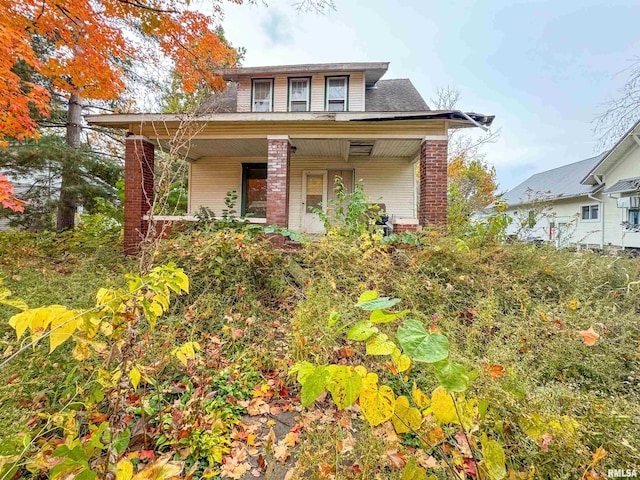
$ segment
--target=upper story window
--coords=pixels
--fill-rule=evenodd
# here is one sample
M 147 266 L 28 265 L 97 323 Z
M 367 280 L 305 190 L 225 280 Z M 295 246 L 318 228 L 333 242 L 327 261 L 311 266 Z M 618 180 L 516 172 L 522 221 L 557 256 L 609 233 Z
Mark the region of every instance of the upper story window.
M 295 112 L 308 111 L 310 110 L 310 78 L 291 78 L 289 81 L 289 111 Z
M 596 205 L 586 205 L 581 207 L 581 220 L 585 221 L 590 220 L 597 220 L 599 217 L 599 205 L 595 204 Z
M 252 112 L 269 112 L 273 111 L 273 79 L 252 79 Z
M 326 102 L 325 109 L 328 111 L 338 112 L 343 111 L 347 111 L 348 107 L 348 77 L 344 76 L 340 77 L 326 77 Z

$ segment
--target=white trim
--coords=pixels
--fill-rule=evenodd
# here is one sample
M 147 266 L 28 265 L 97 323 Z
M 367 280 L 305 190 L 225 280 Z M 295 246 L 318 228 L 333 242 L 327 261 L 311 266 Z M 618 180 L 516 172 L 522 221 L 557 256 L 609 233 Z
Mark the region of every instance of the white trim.
M 593 223 L 600 222 L 602 211 L 601 213 L 602 203 L 592 203 L 588 204 L 580 204 L 579 216 L 580 222 L 589 223 Z M 589 207 L 589 218 L 584 220 L 583 216 L 583 207 Z M 597 210 L 598 214 L 597 218 L 591 218 L 591 211 L 592 207 L 598 207 Z
M 306 170 L 302 172 L 302 183 L 301 210 L 300 227 L 301 231 L 305 231 L 305 226 L 304 221 L 307 214 L 306 193 L 307 187 L 307 179 L 308 175 L 323 175 L 323 193 L 322 208 L 326 209 L 327 206 L 328 196 L 327 184 L 328 172 L 327 170 Z M 355 171 L 354 173 L 354 185 L 355 183 Z
M 187 200 L 187 211 L 190 215 L 191 211 L 191 201 L 192 187 L 191 189 L 192 183 L 192 164 L 190 161 L 188 164 L 188 178 L 187 193 L 188 191 Z
M 183 221 L 194 222 L 198 220 L 197 215 L 153 215 L 153 220 L 160 221 L 169 221 L 176 222 Z M 267 218 L 243 217 L 239 217 L 239 221 L 247 221 L 253 224 L 267 224 Z M 151 219 L 151 216 L 145 214 L 142 218 L 147 221 Z
M 394 224 L 401 225 L 417 225 L 419 224 L 419 220 L 415 218 L 397 218 L 399 219 L 394 219 Z
M 347 75 L 342 76 L 342 75 L 335 76 L 329 75 L 325 75 L 325 111 L 332 113 L 341 113 L 348 112 L 349 83 L 349 76 Z M 339 111 L 333 111 L 329 110 L 330 99 L 329 96 L 329 84 L 331 80 L 337 80 L 339 79 L 344 80 L 345 94 L 343 98 L 344 106 L 343 110 Z M 335 100 L 340 100 L 336 99 L 332 99 Z
M 428 136 L 424 136 L 421 138 L 425 141 L 434 140 L 447 140 L 448 142 L 449 137 L 446 135 L 426 135 Z
M 292 90 L 291 83 L 294 81 L 302 81 L 306 82 L 307 95 L 306 104 L 306 108 L 305 112 L 309 112 L 311 109 L 311 77 L 289 77 L 288 80 L 287 93 L 288 91 L 288 101 L 287 110 L 292 113 Z
M 289 140 L 290 137 L 287 135 L 267 135 L 266 138 L 268 140 Z
M 275 98 L 274 99 L 275 89 L 275 83 L 274 78 L 251 78 L 251 112 L 260 113 L 268 113 L 273 112 L 274 108 L 274 104 Z M 256 97 L 255 93 L 256 93 L 255 87 L 257 83 L 267 83 L 267 81 L 270 85 L 269 104 L 269 109 L 265 112 L 256 111 L 255 109 Z
M 141 140 L 150 143 L 152 143 L 150 139 L 147 137 L 143 135 L 130 135 L 125 137 L 125 140 Z

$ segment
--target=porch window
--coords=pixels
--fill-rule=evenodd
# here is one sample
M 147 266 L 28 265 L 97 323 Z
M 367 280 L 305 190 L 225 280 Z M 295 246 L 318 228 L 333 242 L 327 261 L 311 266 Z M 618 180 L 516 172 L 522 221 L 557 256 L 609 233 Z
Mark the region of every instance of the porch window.
M 632 208 L 628 210 L 628 219 L 629 227 L 633 228 L 637 228 L 640 224 L 640 209 L 636 208 Z
M 256 218 L 266 218 L 267 188 L 267 163 L 242 164 L 242 202 L 241 215 Z
M 273 109 L 273 79 L 252 79 L 252 112 L 271 112 Z
M 598 220 L 599 216 L 599 205 L 586 205 L 581 207 L 581 218 L 583 221 L 594 220 Z
M 326 77 L 326 110 L 336 112 L 347 111 L 348 97 L 348 77 L 344 76 L 342 77 Z
M 310 82 L 309 78 L 293 78 L 289 80 L 289 111 L 296 112 L 305 111 L 309 111 L 310 99 Z

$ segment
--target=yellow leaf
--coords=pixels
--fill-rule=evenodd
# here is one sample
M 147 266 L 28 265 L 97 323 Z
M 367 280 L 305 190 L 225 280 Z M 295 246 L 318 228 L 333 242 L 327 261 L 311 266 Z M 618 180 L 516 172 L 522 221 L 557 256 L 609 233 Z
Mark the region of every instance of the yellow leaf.
M 600 446 L 593 455 L 592 458 L 592 465 L 595 465 L 599 463 L 608 453 L 602 446 Z
M 429 397 L 421 390 L 417 386 L 414 381 L 412 389 L 412 394 L 415 404 L 420 408 L 424 408 L 429 405 L 431 401 Z
M 131 480 L 166 480 L 177 477 L 181 472 L 183 468 L 183 464 L 181 464 L 170 462 L 171 455 L 167 455 L 162 457 L 147 465 L 144 469 L 133 476 Z
M 178 286 L 185 292 L 188 293 L 189 291 L 189 280 L 187 276 L 182 270 L 178 270 L 176 273 L 176 278 Z
M 77 328 L 78 323 L 78 319 L 74 318 L 79 314 L 75 311 L 67 311 L 52 320 L 50 327 L 51 329 L 49 338 L 50 344 L 50 353 L 52 352 L 60 345 L 73 335 Z
M 568 302 L 567 307 L 568 309 L 572 311 L 574 311 L 578 309 L 580 305 L 578 300 L 576 299 L 572 299 Z
M 459 423 L 454 403 L 451 397 L 443 387 L 437 387 L 432 393 L 431 406 L 431 410 L 438 422 L 442 424 L 453 423 Z
M 398 371 L 403 372 L 409 369 L 411 365 L 411 360 L 407 355 L 401 354 L 401 350 L 397 348 L 391 354 L 392 358 L 396 365 Z
M 12 316 L 9 320 L 9 324 L 16 332 L 17 338 L 20 339 L 31 322 L 31 318 L 34 314 L 35 310 L 28 310 Z
M 360 395 L 360 406 L 363 414 L 368 423 L 372 426 L 376 426 L 392 418 L 394 410 L 395 395 L 389 386 L 384 386 L 378 387 L 378 376 L 373 373 L 369 373 L 363 381 L 362 389 Z
M 72 352 L 73 358 L 79 361 L 85 360 L 91 355 L 91 351 L 85 342 L 77 342 Z
M 408 398 L 405 396 L 401 396 L 396 398 L 395 402 L 394 413 L 392 420 L 396 432 L 400 434 L 418 430 L 422 421 L 422 417 L 420 411 L 416 408 L 410 406 Z
M 117 463 L 116 468 L 116 480 L 131 480 L 133 475 L 133 466 L 131 462 L 126 459 L 122 459 Z
M 134 367 L 129 373 L 129 377 L 133 386 L 134 390 L 136 390 L 140 382 L 141 378 L 141 374 L 137 367 Z

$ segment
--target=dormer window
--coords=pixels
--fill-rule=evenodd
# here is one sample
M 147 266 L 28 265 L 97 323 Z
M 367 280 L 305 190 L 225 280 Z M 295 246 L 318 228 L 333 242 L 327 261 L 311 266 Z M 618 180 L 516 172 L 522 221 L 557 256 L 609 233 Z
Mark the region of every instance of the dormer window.
M 273 111 L 273 79 L 252 79 L 252 112 L 269 112 Z
M 294 112 L 302 112 L 310 110 L 310 78 L 289 78 L 289 111 Z
M 344 76 L 338 77 L 326 77 L 326 101 L 325 110 L 335 112 L 347 111 L 348 97 L 348 77 Z

